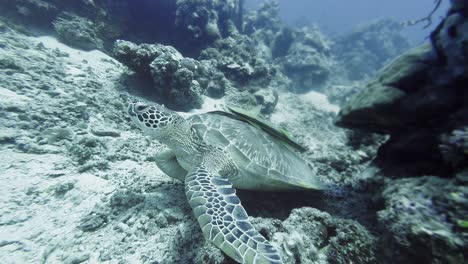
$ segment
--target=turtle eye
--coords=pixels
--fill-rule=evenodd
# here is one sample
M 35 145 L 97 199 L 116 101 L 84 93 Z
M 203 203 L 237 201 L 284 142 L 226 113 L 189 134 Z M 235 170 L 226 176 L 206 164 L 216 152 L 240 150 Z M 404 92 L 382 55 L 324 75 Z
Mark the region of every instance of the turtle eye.
M 136 104 L 135 106 L 135 110 L 138 112 L 143 112 L 147 107 L 146 105 L 142 104 Z

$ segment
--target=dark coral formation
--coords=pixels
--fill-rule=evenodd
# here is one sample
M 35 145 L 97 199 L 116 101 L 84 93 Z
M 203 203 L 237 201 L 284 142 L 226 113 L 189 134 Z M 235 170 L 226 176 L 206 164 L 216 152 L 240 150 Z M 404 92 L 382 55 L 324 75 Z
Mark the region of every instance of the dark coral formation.
M 93 22 L 87 19 L 73 14 L 68 13 L 64 13 L 60 16 L 53 22 L 54 28 L 58 35 L 61 41 L 69 46 L 79 48 L 85 50 L 104 49 L 103 42 L 98 36 L 95 26 Z
M 264 3 L 255 14 L 250 15 L 246 20 L 244 27 L 244 33 L 248 35 L 258 43 L 263 45 L 264 52 L 259 54 L 267 54 L 266 58 L 281 66 L 280 69 L 292 82 L 289 87 L 292 91 L 299 92 L 306 92 L 317 88 L 325 83 L 329 76 L 331 67 L 334 63 L 330 51 L 330 42 L 320 31 L 317 27 L 311 27 L 300 29 L 289 28 L 283 25 L 280 21 L 278 14 L 278 4 L 272 0 Z
M 300 209 L 294 209 L 289 217 L 282 224 L 287 231 L 286 238 L 277 236 L 284 239 L 282 246 L 287 254 L 284 259 L 301 263 L 311 263 L 311 261 L 321 259 L 325 256 L 329 263 L 374 263 L 377 261 L 375 253 L 376 246 L 375 239 L 365 228 L 355 221 L 333 218 L 330 214 L 314 209 L 305 207 Z
M 466 217 L 468 205 L 466 179 L 468 154 L 466 148 L 468 116 L 468 76 L 467 29 L 466 6 L 452 0 L 454 4 L 445 18 L 431 34 L 431 42 L 413 49 L 402 55 L 384 68 L 364 86 L 362 90 L 347 102 L 338 115 L 337 124 L 349 128 L 390 135 L 390 139 L 380 147 L 375 164 L 383 169 L 382 173 L 385 178 L 382 195 L 383 207 L 378 213 L 378 221 L 383 231 L 382 243 L 385 260 L 398 255 L 397 261 L 416 263 L 466 263 L 468 242 L 466 235 Z
M 177 8 L 175 21 L 176 29 L 180 30 L 181 38 L 181 42 L 186 47 L 181 47 L 183 51 L 189 48 L 193 50 L 199 47 L 205 47 L 217 39 L 224 38 L 237 33 L 242 24 L 242 1 L 236 0 L 218 0 L 214 1 L 210 0 L 199 1 L 183 0 L 177 0 Z
M 447 17 L 432 34 L 432 45 L 427 44 L 409 51 L 384 68 L 377 76 L 367 83 L 363 91 L 349 101 L 341 111 L 337 123 L 342 126 L 365 129 L 373 132 L 391 134 L 391 139 L 381 149 L 379 155 L 380 160 L 386 165 L 401 167 L 403 171 L 421 174 L 428 173 L 451 174 L 451 166 L 443 161 L 443 154 L 439 151 L 440 140 L 442 136 L 463 128 L 467 124 L 468 108 L 466 87 L 468 83 L 467 65 L 468 61 L 466 41 L 468 31 L 462 29 L 467 27 L 466 19 L 462 15 L 462 11 L 452 9 Z M 458 34 L 451 34 L 452 30 Z
M 466 196 L 468 189 L 466 185 L 467 173 L 458 175 L 456 179 L 443 179 L 439 177 L 429 176 L 401 179 L 390 181 L 386 184 L 383 193 L 383 198 L 385 202 L 385 209 L 378 212 L 378 216 L 384 230 L 383 238 L 385 246 L 384 253 L 396 262 L 400 261 L 404 262 L 409 259 L 413 263 L 463 263 L 467 256 L 468 246 L 466 239 L 466 227 L 462 227 L 468 213 L 468 200 Z
M 464 128 L 454 130 L 451 134 L 441 135 L 441 143 L 439 146 L 443 159 L 449 164 L 455 168 L 461 168 L 468 163 L 468 126 L 462 127 Z
M 330 73 L 330 69 L 334 63 L 330 56 L 330 49 L 327 44 L 328 43 L 320 32 L 320 31 L 311 29 L 311 31 L 299 32 L 299 41 L 294 42 L 289 49 L 287 54 L 283 57 L 278 59 L 284 69 L 287 76 L 293 80 L 295 91 L 302 92 L 306 92 L 313 88 L 317 88 L 324 84 L 328 78 Z M 308 41 L 313 39 L 316 41 Z
M 202 101 L 201 96 L 207 93 L 213 97 L 219 97 L 223 95 L 230 85 L 229 81 L 223 75 L 214 68 L 210 61 L 200 61 L 185 57 L 172 47 L 158 44 L 143 44 L 137 45 L 128 41 L 119 40 L 115 42 L 114 51 L 114 56 L 138 74 L 148 77 L 151 76 L 155 90 L 160 97 L 171 107 L 176 109 L 189 110 L 193 108 L 200 108 Z
M 54 1 L 32 0 L 17 0 L 13 1 L 3 1 L 0 7 L 0 13 L 7 16 L 11 17 L 15 17 L 24 22 L 39 25 L 46 25 L 55 19 L 59 12 L 59 8 L 55 5 Z

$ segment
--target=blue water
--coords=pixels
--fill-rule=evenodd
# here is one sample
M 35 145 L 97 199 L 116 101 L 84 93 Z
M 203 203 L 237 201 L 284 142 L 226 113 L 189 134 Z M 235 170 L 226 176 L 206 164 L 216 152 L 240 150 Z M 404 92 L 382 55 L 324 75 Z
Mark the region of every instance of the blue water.
M 386 17 L 391 17 L 401 22 L 420 19 L 430 13 L 434 6 L 434 0 L 355 0 L 351 1 L 341 0 L 279 0 L 280 11 L 280 16 L 286 24 L 293 25 L 304 23 L 306 21 L 310 23 L 317 23 L 320 27 L 327 35 L 332 36 L 348 32 L 360 24 Z M 441 5 L 433 17 L 433 22 L 431 26 L 423 30 L 424 23 L 406 28 L 405 33 L 414 44 L 418 44 L 424 41 L 441 18 L 447 11 L 449 4 L 449 0 L 443 0 Z M 246 0 L 245 4 L 246 8 L 252 10 L 257 8 L 264 0 Z

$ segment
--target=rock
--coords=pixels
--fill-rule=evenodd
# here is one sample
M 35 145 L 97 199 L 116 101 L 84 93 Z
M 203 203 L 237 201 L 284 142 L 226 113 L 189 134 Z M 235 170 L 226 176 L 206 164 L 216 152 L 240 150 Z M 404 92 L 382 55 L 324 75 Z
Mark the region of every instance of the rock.
M 441 152 L 444 160 L 455 168 L 463 168 L 468 162 L 468 125 L 463 128 L 454 130 L 451 134 L 442 135 L 441 139 L 441 143 L 439 146 Z
M 59 37 L 59 39 L 69 46 L 79 48 L 85 50 L 91 50 L 95 49 L 102 50 L 104 47 L 103 41 L 98 37 L 94 23 L 87 19 L 70 13 L 63 13 L 53 22 L 54 28 Z
M 110 212 L 109 210 L 99 209 L 101 208 L 95 208 L 93 211 L 82 218 L 78 226 L 79 229 L 85 232 L 89 232 L 94 231 L 101 227 L 102 226 L 107 223 Z
M 107 128 L 98 127 L 91 129 L 91 132 L 95 135 L 101 137 L 120 137 L 120 133 L 121 132 Z
M 378 212 L 378 219 L 384 231 L 382 238 L 385 242 L 384 254 L 394 262 L 423 263 L 433 262 L 444 263 L 463 263 L 466 258 L 465 253 L 468 249 L 468 240 L 464 234 L 463 227 L 458 225 L 458 221 L 465 219 L 468 212 L 468 200 L 466 196 L 468 189 L 462 182 L 430 176 L 402 179 L 387 182 L 383 194 L 385 209 Z M 394 252 L 400 252 L 396 256 Z
M 281 60 L 282 65 L 287 76 L 293 81 L 294 85 L 291 90 L 295 92 L 306 92 L 318 87 L 326 81 L 330 73 L 331 61 L 325 54 L 321 53 L 315 48 L 311 46 L 305 45 L 302 43 L 294 43 L 289 50 L 287 55 L 283 58 Z
M 78 172 L 82 173 L 87 171 L 90 170 L 94 170 L 94 169 L 103 171 L 104 170 L 108 170 L 110 167 L 109 162 L 105 159 L 101 157 L 98 157 L 98 158 L 90 160 L 78 167 Z
M 90 259 L 90 254 L 88 253 L 77 253 L 71 256 L 70 256 L 63 260 L 65 264 L 77 264 L 82 263 Z
M 199 66 L 199 62 L 189 58 L 185 58 L 179 53 L 166 53 L 156 58 L 150 65 L 151 73 L 155 86 L 163 97 L 170 103 L 173 108 L 187 110 L 194 108 L 200 108 L 202 102 L 201 95 L 205 92 L 195 78 L 195 74 L 197 73 Z
M 414 49 L 396 59 L 367 84 L 363 90 L 347 102 L 340 112 L 337 121 L 338 125 L 350 128 L 364 129 L 373 132 L 391 134 L 390 140 L 380 148 L 377 161 L 381 166 L 388 170 L 393 170 L 392 176 L 404 174 L 416 175 L 433 174 L 449 177 L 467 166 L 458 164 L 455 167 L 444 159 L 444 154 L 439 147 L 442 137 L 462 128 L 467 125 L 468 103 L 466 89 L 468 82 L 466 71 L 468 61 L 464 52 L 463 39 L 466 39 L 466 30 L 459 30 L 466 27 L 466 18 L 462 19 L 460 11 L 449 15 L 441 23 L 432 34 L 432 46 L 428 44 Z M 464 153 L 460 155 L 459 159 L 464 160 Z M 458 33 L 450 33 L 451 30 Z
M 430 45 L 425 45 L 416 48 L 399 57 L 391 64 L 387 66 L 372 80 L 365 85 L 364 91 L 351 98 L 340 111 L 336 122 L 339 126 L 362 128 L 370 128 L 373 132 L 388 133 L 408 126 L 411 118 L 403 109 L 399 111 L 394 110 L 402 104 L 403 98 L 415 89 L 417 83 L 424 79 L 430 66 L 430 61 L 431 49 Z M 408 111 L 414 111 L 409 108 Z
M 271 49 L 273 58 L 282 57 L 286 56 L 292 44 L 294 43 L 295 39 L 295 32 L 291 29 L 286 27 L 276 34 L 276 35 Z
M 354 83 L 350 84 L 344 85 L 331 84 L 326 86 L 323 91 L 327 96 L 330 101 L 331 102 L 335 104 L 340 106 L 344 106 L 353 96 L 359 92 L 359 89 L 361 84 L 359 83 Z
M 179 44 L 178 47 L 186 54 L 197 54 L 203 48 L 207 46 L 217 39 L 224 38 L 236 33 L 240 28 L 242 24 L 242 1 L 238 0 L 204 0 L 200 1 L 178 0 L 175 15 L 175 26 L 176 30 L 175 34 Z
M 262 106 L 260 112 L 265 115 L 270 115 L 274 110 L 278 101 L 278 94 L 279 93 L 274 90 L 270 89 L 263 89 L 254 93 L 254 96 L 258 104 Z
M 230 106 L 242 108 L 256 115 L 261 114 L 265 116 L 268 116 L 272 114 L 278 102 L 278 92 L 270 88 L 271 89 L 261 89 L 252 93 L 252 91 L 245 91 L 233 93 L 229 94 L 226 98 L 226 103 Z
M 15 138 L 18 137 L 19 133 L 17 130 L 9 128 L 10 129 L 4 129 L 0 130 L 0 144 L 11 144 L 15 143 Z
M 68 182 L 62 182 L 56 185 L 55 184 L 54 191 L 55 195 L 58 196 L 62 196 L 66 193 L 71 190 L 75 187 L 75 182 L 71 181 L 66 181 Z
M 468 78 L 468 32 L 468 20 L 463 12 L 466 12 L 466 2 L 463 10 L 458 10 L 459 11 L 448 15 L 435 31 L 432 34 L 433 44 L 438 56 L 446 65 L 446 69 L 449 71 L 452 78 Z M 453 7 L 452 10 L 457 10 L 458 7 Z
M 281 23 L 278 13 L 278 4 L 274 1 L 270 1 L 262 4 L 258 11 L 251 14 L 244 19 L 243 31 L 239 34 L 232 34 L 227 37 L 214 41 L 211 46 L 201 51 L 199 58 L 203 60 L 209 60 L 213 62 L 217 69 L 223 73 L 233 84 L 238 91 L 251 90 L 254 92 L 262 88 L 269 87 L 275 87 L 274 90 L 286 90 L 289 84 L 289 80 L 284 76 L 278 63 L 273 61 L 272 52 L 272 48 L 286 50 L 286 48 L 278 47 L 289 40 L 281 41 L 281 35 L 277 37 L 278 41 L 274 44 L 276 33 L 284 28 Z M 287 38 L 287 33 L 285 33 L 283 38 Z M 286 28 L 284 32 L 289 32 Z
M 243 92 L 239 92 L 228 95 L 225 100 L 226 100 L 228 106 L 232 106 L 242 108 L 250 112 L 255 113 L 255 114 L 260 113 L 261 107 L 262 106 L 257 105 L 257 101 L 254 95 L 251 93 L 247 91 L 241 91 Z
M 69 149 L 70 154 L 75 158 L 79 165 L 82 165 L 92 158 L 93 155 L 103 152 L 104 147 L 103 143 L 95 137 L 81 136 L 76 138 L 76 139 Z
M 227 263 L 225 262 L 229 261 L 225 255 L 215 246 L 211 243 L 210 242 L 206 242 L 203 247 L 198 250 L 195 253 L 194 263 L 218 264 Z
M 235 84 L 235 88 L 242 91 L 254 87 L 265 87 L 271 85 L 276 79 L 280 78 L 278 67 L 270 62 L 271 58 L 271 52 L 269 47 L 264 44 L 257 44 L 259 40 L 243 35 L 237 35 L 215 41 L 211 47 L 202 51 L 199 58 L 202 60 L 208 60 L 231 81 Z
M 325 259 L 330 263 L 374 263 L 377 261 L 375 252 L 376 248 L 375 244 L 376 240 L 365 228 L 355 221 L 335 218 L 327 213 L 311 208 L 301 208 L 292 210 L 290 215 L 283 223 L 283 225 L 289 235 L 283 242 L 282 246 L 286 253 L 285 259 L 291 261 L 299 260 L 300 263 L 314 263 L 313 260 Z
M 277 1 L 266 1 L 261 4 L 256 13 L 251 14 L 245 18 L 245 22 L 243 32 L 249 35 L 253 34 L 259 29 L 264 29 L 269 30 L 272 32 L 279 32 L 282 27 L 281 21 L 279 17 L 279 5 Z
M 351 80 L 359 80 L 367 76 L 374 74 L 376 70 L 380 69 L 388 60 L 393 58 L 405 51 L 410 47 L 409 41 L 401 34 L 403 27 L 400 22 L 390 19 L 381 19 L 356 28 L 352 33 L 346 34 L 335 39 L 333 48 L 338 58 L 347 70 L 348 76 Z
M 277 1 L 270 1 L 264 3 L 256 13 L 246 18 L 244 31 L 255 44 L 249 44 L 249 41 L 237 42 L 243 44 L 236 47 L 238 48 L 244 46 L 243 51 L 244 53 L 251 51 L 255 52 L 248 59 L 256 62 L 252 58 L 262 58 L 265 66 L 271 70 L 269 76 L 265 75 L 265 79 L 270 80 L 280 80 L 283 74 L 290 78 L 293 84 L 281 82 L 285 88 L 295 92 L 305 92 L 321 86 L 327 79 L 334 61 L 330 55 L 330 42 L 320 31 L 317 27 L 307 27 L 299 30 L 286 27 L 281 23 L 278 14 L 278 5 Z M 237 62 L 241 66 L 243 62 L 238 59 Z M 255 77 L 258 79 L 259 75 L 254 75 L 250 78 Z M 268 85 L 268 82 L 264 82 L 262 86 Z M 257 67 L 253 66 L 255 72 Z M 236 54 L 234 51 L 229 54 Z M 280 65 L 279 70 L 276 65 Z M 256 65 L 251 62 L 250 65 Z M 239 78 L 242 80 L 247 78 Z
M 129 191 L 119 191 L 112 195 L 112 196 L 110 200 L 110 206 L 116 208 L 129 208 L 141 203 L 144 201 L 144 196 L 140 194 Z
M 74 135 L 73 131 L 71 129 L 67 128 L 50 128 L 45 130 L 42 134 L 42 136 L 47 144 L 54 144 L 63 140 L 71 141 Z
M 185 57 L 173 47 L 156 44 L 143 44 L 137 45 L 127 41 L 116 41 L 114 51 L 116 58 L 127 65 L 142 76 L 147 76 L 152 79 L 156 92 L 167 105 L 173 109 L 186 111 L 195 108 L 200 108 L 202 103 L 202 95 L 207 93 L 214 97 L 221 97 L 230 86 L 230 82 L 226 79 L 222 73 L 215 69 L 211 61 L 200 61 L 190 58 Z
M 49 23 L 58 15 L 59 9 L 53 1 L 31 0 L 13 0 L 11 1 L 5 1 L 0 9 L 0 13 L 5 13 L 4 16 L 18 20 L 24 23 L 30 23 L 36 26 L 38 25 L 43 26 Z
M 140 44 L 138 45 L 132 42 L 123 40 L 116 40 L 114 44 L 113 52 L 113 56 L 122 63 L 124 64 L 137 73 L 143 75 L 150 75 L 150 63 L 159 56 L 163 54 L 168 53 L 176 54 L 178 53 L 176 49 L 170 46 L 159 45 L 153 44 Z

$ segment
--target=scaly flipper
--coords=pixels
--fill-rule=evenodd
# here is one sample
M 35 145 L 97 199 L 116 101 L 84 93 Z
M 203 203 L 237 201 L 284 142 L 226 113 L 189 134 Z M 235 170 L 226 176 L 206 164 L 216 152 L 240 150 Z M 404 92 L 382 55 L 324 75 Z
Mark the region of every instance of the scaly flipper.
M 282 263 L 281 259 L 277 251 L 249 222 L 247 214 L 235 193 L 235 190 L 227 179 L 207 171 L 203 164 L 200 164 L 191 171 L 187 176 L 185 180 L 185 189 L 187 198 L 202 229 L 204 235 L 206 239 L 211 241 L 225 253 L 239 263 L 252 264 L 278 264 Z

